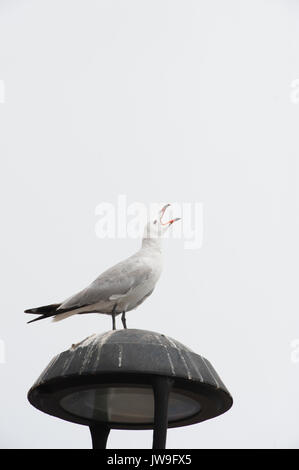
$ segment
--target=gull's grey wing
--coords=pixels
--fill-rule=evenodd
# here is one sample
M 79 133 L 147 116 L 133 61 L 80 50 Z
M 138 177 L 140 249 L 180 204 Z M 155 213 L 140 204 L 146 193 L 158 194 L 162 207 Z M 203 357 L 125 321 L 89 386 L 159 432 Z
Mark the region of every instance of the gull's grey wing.
M 103 273 L 93 282 L 86 288 L 63 302 L 58 310 L 74 309 L 76 307 L 83 307 L 95 304 L 98 302 L 103 301 L 115 300 L 120 297 L 123 296 L 140 284 L 146 282 L 152 272 L 151 266 L 134 255 L 126 260 L 125 260 L 110 268 Z

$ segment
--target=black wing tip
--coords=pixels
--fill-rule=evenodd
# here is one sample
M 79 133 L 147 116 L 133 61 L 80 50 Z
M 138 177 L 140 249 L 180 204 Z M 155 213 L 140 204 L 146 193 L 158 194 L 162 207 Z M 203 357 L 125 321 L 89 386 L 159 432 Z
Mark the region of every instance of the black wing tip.
M 49 318 L 48 317 L 43 315 L 41 316 L 40 316 L 31 320 L 26 323 L 29 324 L 33 322 L 35 322 L 39 320 L 41 320 L 45 318 Z
M 24 310 L 24 313 L 39 314 L 47 314 L 49 313 L 53 314 L 56 310 L 59 306 L 60 308 L 61 303 L 55 303 L 57 304 L 52 304 L 34 308 L 32 308 Z
M 35 313 L 36 309 L 32 308 L 34 309 L 28 309 L 24 310 L 24 313 Z

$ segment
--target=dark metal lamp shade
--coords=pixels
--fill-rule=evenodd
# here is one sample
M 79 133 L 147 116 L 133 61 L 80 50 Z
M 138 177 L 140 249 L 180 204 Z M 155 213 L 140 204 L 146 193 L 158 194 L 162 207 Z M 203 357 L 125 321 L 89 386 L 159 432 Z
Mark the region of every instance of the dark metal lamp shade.
M 42 411 L 69 421 L 90 426 L 94 447 L 105 447 L 110 429 L 154 429 L 154 448 L 164 448 L 167 427 L 177 427 L 200 422 L 217 416 L 228 410 L 232 405 L 232 398 L 216 372 L 208 360 L 194 353 L 176 340 L 154 332 L 131 329 L 109 331 L 99 335 L 94 335 L 56 356 L 44 371 L 28 393 L 28 398 L 31 404 Z

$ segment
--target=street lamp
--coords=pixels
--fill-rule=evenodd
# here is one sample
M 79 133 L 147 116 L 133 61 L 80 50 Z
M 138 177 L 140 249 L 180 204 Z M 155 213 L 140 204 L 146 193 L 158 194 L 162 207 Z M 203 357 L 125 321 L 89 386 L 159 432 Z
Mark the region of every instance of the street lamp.
M 177 427 L 197 423 L 217 416 L 227 411 L 232 405 L 232 398 L 213 367 L 207 359 L 194 353 L 176 340 L 161 334 L 149 331 L 132 329 L 122 329 L 91 336 L 58 355 L 53 359 L 29 391 L 28 398 L 31 404 L 42 411 L 65 420 L 89 426 L 92 438 L 93 448 L 105 448 L 110 429 L 153 429 L 153 449 L 165 449 L 167 427 Z

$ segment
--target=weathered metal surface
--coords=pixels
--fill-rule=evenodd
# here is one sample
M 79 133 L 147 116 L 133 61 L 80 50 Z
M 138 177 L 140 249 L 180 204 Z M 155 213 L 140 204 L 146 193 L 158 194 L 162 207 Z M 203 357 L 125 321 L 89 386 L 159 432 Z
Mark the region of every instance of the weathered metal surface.
M 200 355 L 196 354 L 176 340 L 161 334 L 144 330 L 128 329 L 110 331 L 102 334 L 92 335 L 76 345 L 72 345 L 69 349 L 56 356 L 42 373 L 34 385 L 35 387 L 56 377 L 69 377 L 74 375 L 95 375 L 108 372 L 117 373 L 138 373 L 163 375 L 185 379 L 193 381 L 202 382 L 227 391 L 225 386 L 209 361 Z

